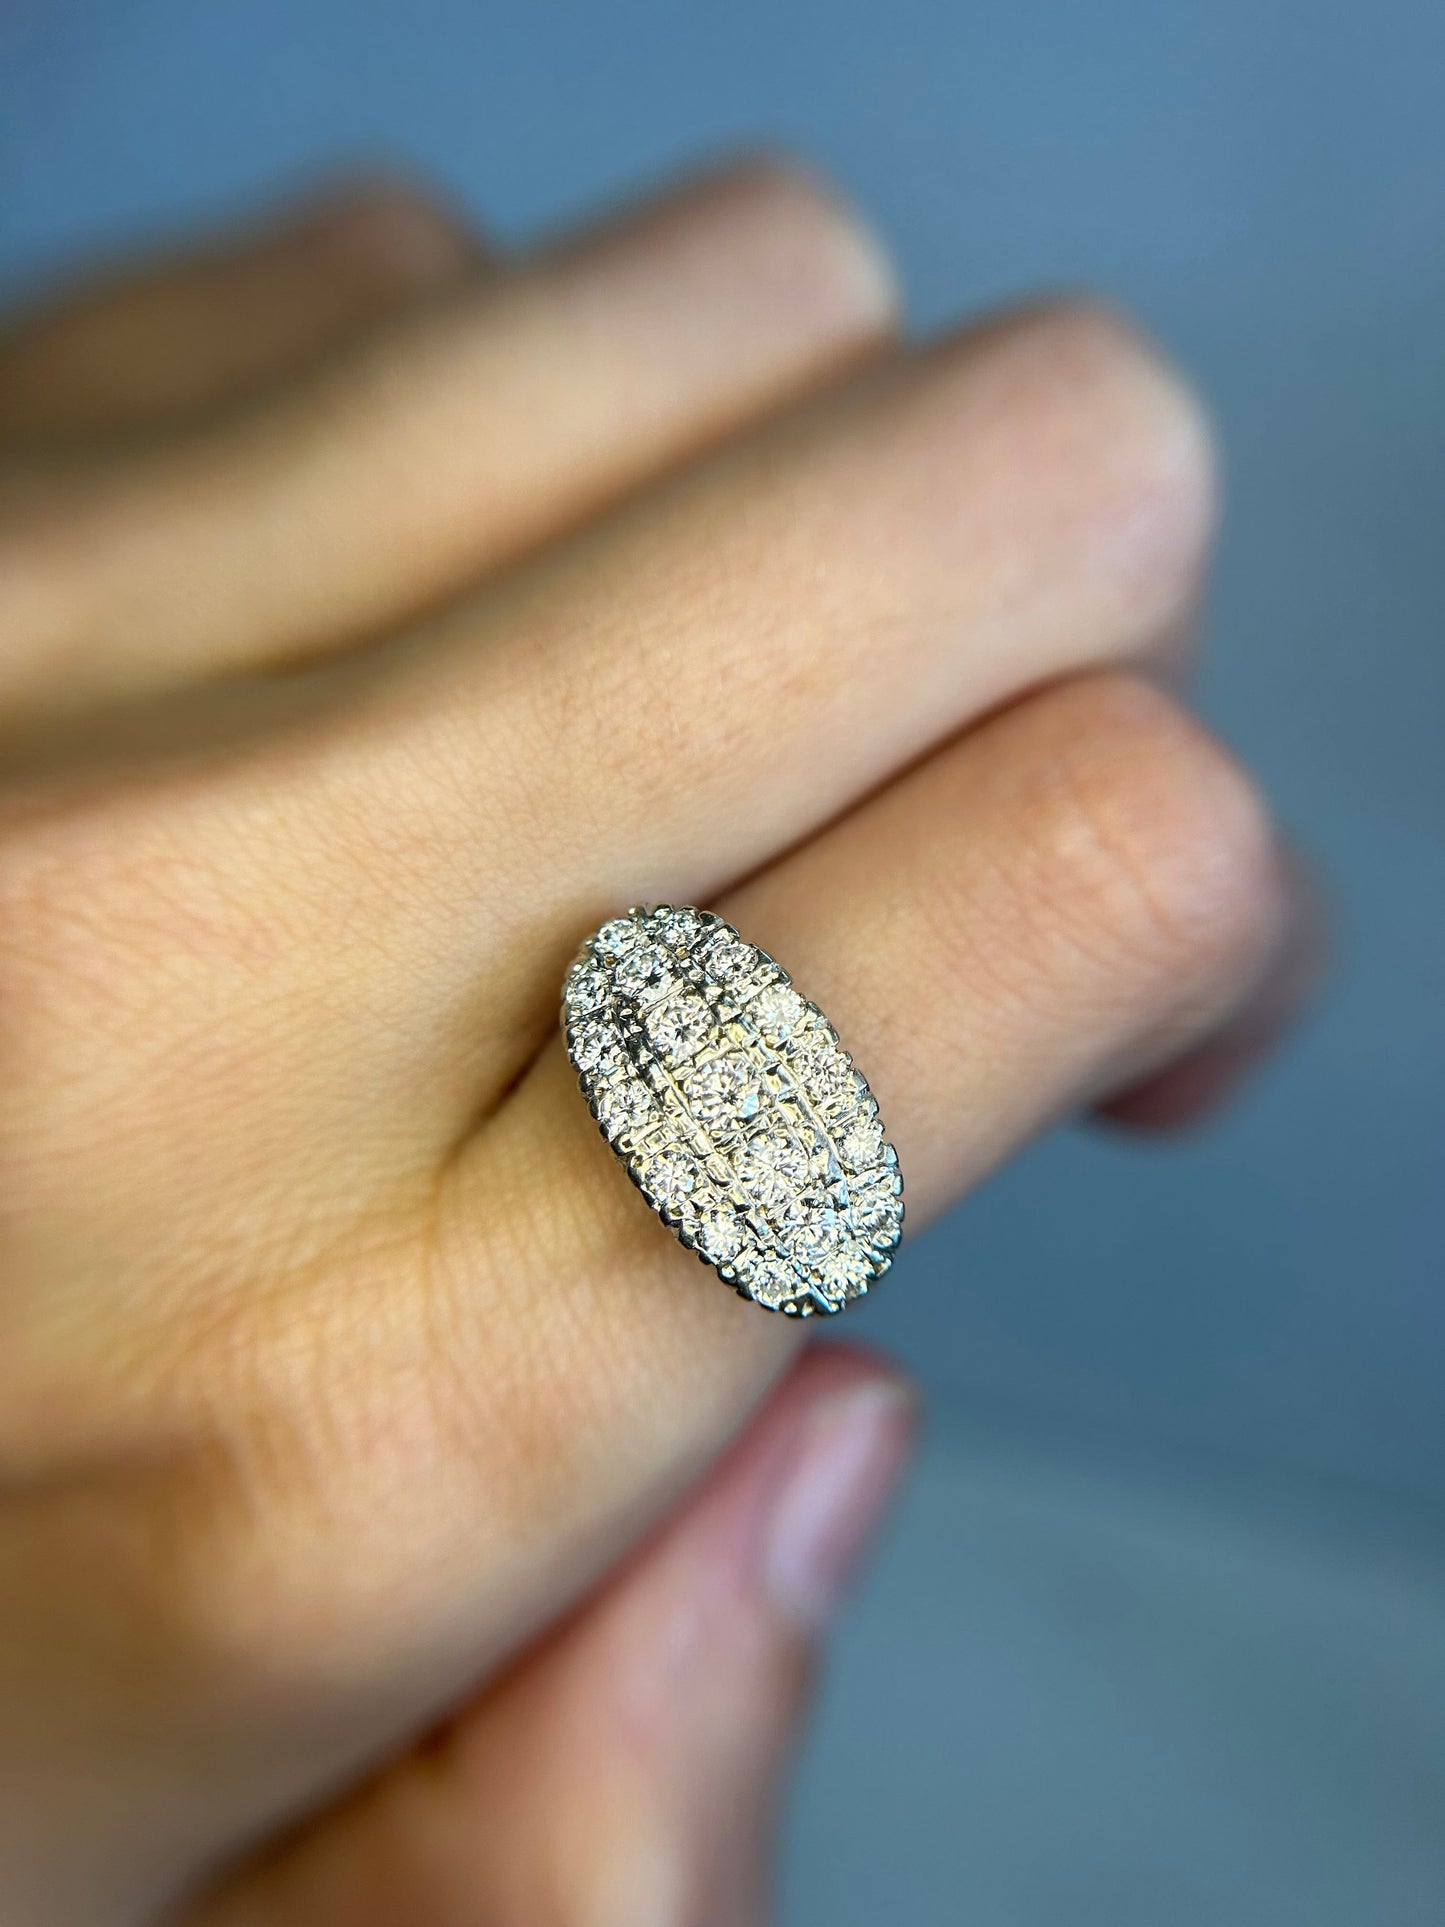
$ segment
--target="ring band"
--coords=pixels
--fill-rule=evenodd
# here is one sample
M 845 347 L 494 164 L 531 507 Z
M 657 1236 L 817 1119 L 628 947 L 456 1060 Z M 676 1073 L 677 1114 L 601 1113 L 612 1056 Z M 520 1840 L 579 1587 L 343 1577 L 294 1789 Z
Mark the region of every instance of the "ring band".
M 598 1127 L 653 1209 L 683 1243 L 744 1296 L 771 1310 L 797 1316 L 840 1311 L 886 1271 L 902 1233 L 902 1184 L 896 1153 L 885 1140 L 873 1095 L 821 1011 L 801 997 L 782 968 L 723 920 L 693 907 L 640 907 L 603 925 L 582 947 L 565 981 L 562 1016 L 569 1054 Z

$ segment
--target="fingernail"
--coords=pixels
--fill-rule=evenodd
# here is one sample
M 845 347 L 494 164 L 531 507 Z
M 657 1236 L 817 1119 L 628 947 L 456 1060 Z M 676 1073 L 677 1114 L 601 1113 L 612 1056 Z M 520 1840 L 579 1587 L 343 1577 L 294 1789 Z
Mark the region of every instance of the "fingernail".
M 856 1575 L 910 1453 L 913 1404 L 909 1391 L 895 1381 L 877 1381 L 821 1404 L 806 1421 L 772 1505 L 766 1528 L 763 1558 L 764 1586 L 781 1614 L 805 1631 L 817 1630 L 832 1616 Z

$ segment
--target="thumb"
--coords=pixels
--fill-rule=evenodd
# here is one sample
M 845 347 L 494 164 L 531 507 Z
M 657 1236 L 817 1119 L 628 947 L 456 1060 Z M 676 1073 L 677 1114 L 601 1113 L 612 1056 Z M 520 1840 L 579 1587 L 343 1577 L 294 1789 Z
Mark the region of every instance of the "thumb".
M 779 1788 L 799 1730 L 816 1646 L 859 1560 L 906 1457 L 911 1423 L 909 1396 L 895 1376 L 866 1355 L 829 1348 L 809 1353 L 728 1461 L 555 1655 L 553 1675 L 519 1683 L 514 1706 L 499 1708 L 508 1736 L 493 1745 L 498 1766 L 530 1740 L 538 1766 L 517 1813 L 516 1847 L 498 1919 L 520 1919 L 548 1860 L 563 1885 L 541 1917 L 597 1927 L 751 1927 L 763 1919 Z M 564 1853 L 558 1853 L 557 1803 L 570 1816 Z
M 204 1919 L 208 1927 L 391 1927 L 402 1918 L 418 1927 L 541 1927 L 756 1927 L 764 1919 L 778 1797 L 805 1705 L 816 1646 L 850 1581 L 909 1454 L 913 1399 L 892 1368 L 862 1351 L 830 1344 L 807 1352 L 737 1444 L 672 1519 L 599 1594 L 439 1736 L 240 1883 Z

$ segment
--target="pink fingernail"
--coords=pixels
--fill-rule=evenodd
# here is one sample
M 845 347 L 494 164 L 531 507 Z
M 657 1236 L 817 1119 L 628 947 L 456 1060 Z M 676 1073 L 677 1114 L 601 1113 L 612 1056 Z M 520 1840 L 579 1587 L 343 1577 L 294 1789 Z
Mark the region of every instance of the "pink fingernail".
M 913 1402 L 906 1388 L 893 1381 L 876 1381 L 823 1403 L 807 1420 L 772 1503 L 763 1552 L 764 1585 L 782 1614 L 809 1632 L 826 1622 L 849 1589 L 900 1476 L 910 1451 Z

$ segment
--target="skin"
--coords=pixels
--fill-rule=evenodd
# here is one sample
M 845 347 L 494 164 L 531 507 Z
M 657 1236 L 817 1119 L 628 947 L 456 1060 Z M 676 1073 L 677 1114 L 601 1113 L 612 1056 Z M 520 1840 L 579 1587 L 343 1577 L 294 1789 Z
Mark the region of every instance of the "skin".
M 737 1301 L 661 1232 L 596 1135 L 555 1034 L 558 983 L 578 938 L 634 900 L 708 902 L 782 959 L 867 1067 L 904 1167 L 916 1229 L 1054 1119 L 1092 1106 L 1142 1125 L 1182 1121 L 1214 1101 L 1276 1026 L 1300 979 L 1299 896 L 1256 788 L 1171 694 L 1214 522 L 1210 438 L 1192 396 L 1124 323 L 1083 305 L 1020 310 L 915 352 L 895 345 L 893 289 L 875 244 L 816 182 L 760 165 L 712 176 L 528 257 L 497 264 L 448 211 L 404 183 L 371 183 L 261 230 L 63 295 L 0 338 L 0 729 L 0 1200 L 0 1912 L 15 1925 L 737 1927 L 763 1919 L 772 1817 L 818 1640 L 906 1457 L 910 1401 L 890 1365 Z

